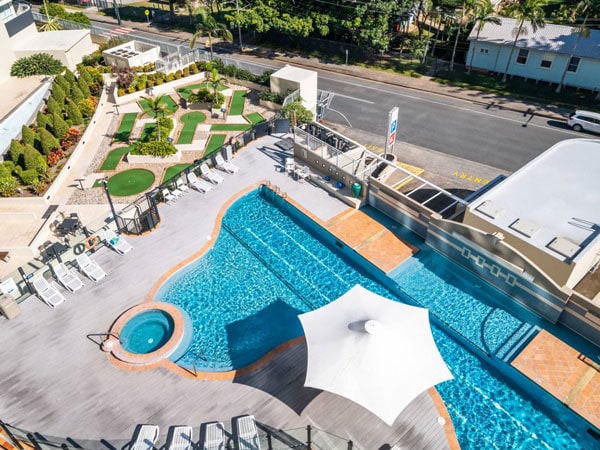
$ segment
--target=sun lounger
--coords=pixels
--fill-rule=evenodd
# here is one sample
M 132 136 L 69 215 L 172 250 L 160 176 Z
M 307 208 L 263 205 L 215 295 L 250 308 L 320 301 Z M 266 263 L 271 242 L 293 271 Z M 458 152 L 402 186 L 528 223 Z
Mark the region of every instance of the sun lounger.
M 53 266 L 53 271 L 56 277 L 60 284 L 66 288 L 69 292 L 75 292 L 82 288 L 84 285 L 83 283 L 72 269 L 67 268 L 67 266 L 63 263 L 59 263 Z
M 215 164 L 217 168 L 227 172 L 230 173 L 236 173 L 239 169 L 239 167 L 234 164 L 224 160 L 223 156 L 221 154 L 217 154 L 215 157 Z
M 164 189 L 162 190 L 162 194 L 164 201 L 168 204 L 170 204 L 176 201 L 177 199 L 177 197 L 171 193 L 168 189 Z
M 33 285 L 37 293 L 37 296 L 49 306 L 53 309 L 60 304 L 65 301 L 65 297 L 57 290 L 48 283 L 43 277 L 39 277 L 33 281 Z
M 172 429 L 172 434 L 169 441 L 167 445 L 167 450 L 191 450 L 193 445 L 193 432 L 192 427 L 188 426 L 177 426 Z
M 106 243 L 116 251 L 121 254 L 125 254 L 134 248 L 128 243 L 124 237 L 117 235 L 112 229 L 108 229 L 104 231 Z
M 212 185 L 203 180 L 197 178 L 196 174 L 192 172 L 190 172 L 187 176 L 190 184 L 193 188 L 201 192 L 205 193 L 211 190 L 212 189 Z
M 156 441 L 158 437 L 159 431 L 159 427 L 155 425 L 143 425 L 140 426 L 136 435 L 135 439 L 132 444 L 130 450 L 152 450 Z
M 200 167 L 201 171 L 203 177 L 209 181 L 214 184 L 218 184 L 224 181 L 224 178 L 220 175 L 214 171 L 210 170 L 207 164 L 203 163 Z
M 213 422 L 205 425 L 205 432 L 203 445 L 201 450 L 225 450 L 225 443 L 224 426 L 222 422 Z
M 259 436 L 254 416 L 250 415 L 245 416 L 234 418 L 234 431 L 236 435 L 237 450 L 259 450 L 261 449 Z
M 178 178 L 176 182 L 176 186 L 181 192 L 185 193 L 189 191 L 189 188 L 185 182 L 182 178 Z
M 76 257 L 77 263 L 82 273 L 83 273 L 94 282 L 98 282 L 98 281 L 106 276 L 105 271 L 94 261 L 84 252 Z

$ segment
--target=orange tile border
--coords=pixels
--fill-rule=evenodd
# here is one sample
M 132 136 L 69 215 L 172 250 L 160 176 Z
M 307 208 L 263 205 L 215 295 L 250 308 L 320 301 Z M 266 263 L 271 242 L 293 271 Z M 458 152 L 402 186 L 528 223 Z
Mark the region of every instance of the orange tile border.
M 453 450 L 460 450 L 460 446 L 457 438 L 454 426 L 444 402 L 440 395 L 435 387 L 432 387 L 427 390 L 429 394 L 432 399 L 440 417 L 444 419 L 444 423 L 443 425 L 450 449 Z

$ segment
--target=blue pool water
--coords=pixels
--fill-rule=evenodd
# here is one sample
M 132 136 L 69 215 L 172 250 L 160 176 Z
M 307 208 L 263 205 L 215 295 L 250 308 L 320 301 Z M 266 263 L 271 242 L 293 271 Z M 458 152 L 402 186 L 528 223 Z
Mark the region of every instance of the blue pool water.
M 154 309 L 138 313 L 128 321 L 123 327 L 119 336 L 121 344 L 126 351 L 137 354 L 146 354 L 155 351 L 167 343 L 173 333 L 174 325 L 172 317 L 167 312 L 160 310 Z
M 277 345 L 303 334 L 297 314 L 320 307 L 334 300 L 357 283 L 386 297 L 427 307 L 431 310 L 434 338 L 455 379 L 437 386 L 452 418 L 462 448 L 525 448 L 529 449 L 586 448 L 586 422 L 575 416 L 542 391 L 523 380 L 514 381 L 504 377 L 508 364 L 500 362 L 534 326 L 498 305 L 513 302 L 440 256 L 425 247 L 383 284 L 374 279 L 376 272 L 363 260 L 286 203 L 262 189 L 251 193 L 234 203 L 225 215 L 221 232 L 212 249 L 196 262 L 181 270 L 163 285 L 157 294 L 156 300 L 170 302 L 185 310 L 193 320 L 194 334 L 190 348 L 179 362 L 183 365 L 199 364 L 198 355 L 206 359 L 205 370 L 225 370 L 254 362 Z

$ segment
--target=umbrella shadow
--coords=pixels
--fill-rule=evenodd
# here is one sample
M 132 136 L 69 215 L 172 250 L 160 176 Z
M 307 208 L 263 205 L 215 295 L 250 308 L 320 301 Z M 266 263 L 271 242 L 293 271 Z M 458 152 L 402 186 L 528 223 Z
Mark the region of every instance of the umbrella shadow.
M 233 381 L 264 391 L 289 406 L 299 416 L 304 409 L 321 391 L 316 389 L 304 387 L 307 363 L 307 348 L 305 342 L 301 342 L 296 345 L 270 352 L 270 350 L 293 339 L 303 335 L 301 324 L 296 316 L 302 312 L 278 299 L 254 315 L 231 324 L 227 326 L 230 349 L 230 357 L 235 367 L 244 367 L 254 362 L 245 360 L 248 353 L 251 349 L 254 354 L 257 345 L 263 347 L 265 356 L 256 367 L 238 371 Z M 247 339 L 247 335 L 255 335 L 257 339 Z M 286 342 L 281 342 L 281 336 L 287 336 Z M 239 337 L 246 335 L 245 340 Z

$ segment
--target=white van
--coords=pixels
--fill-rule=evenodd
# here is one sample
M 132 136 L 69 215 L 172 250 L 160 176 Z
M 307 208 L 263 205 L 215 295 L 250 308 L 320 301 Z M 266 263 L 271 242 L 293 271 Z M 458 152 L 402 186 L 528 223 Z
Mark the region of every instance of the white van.
M 577 110 L 569 115 L 567 123 L 573 130 L 578 132 L 583 130 L 592 132 L 600 134 L 600 113 L 593 112 L 581 110 Z

